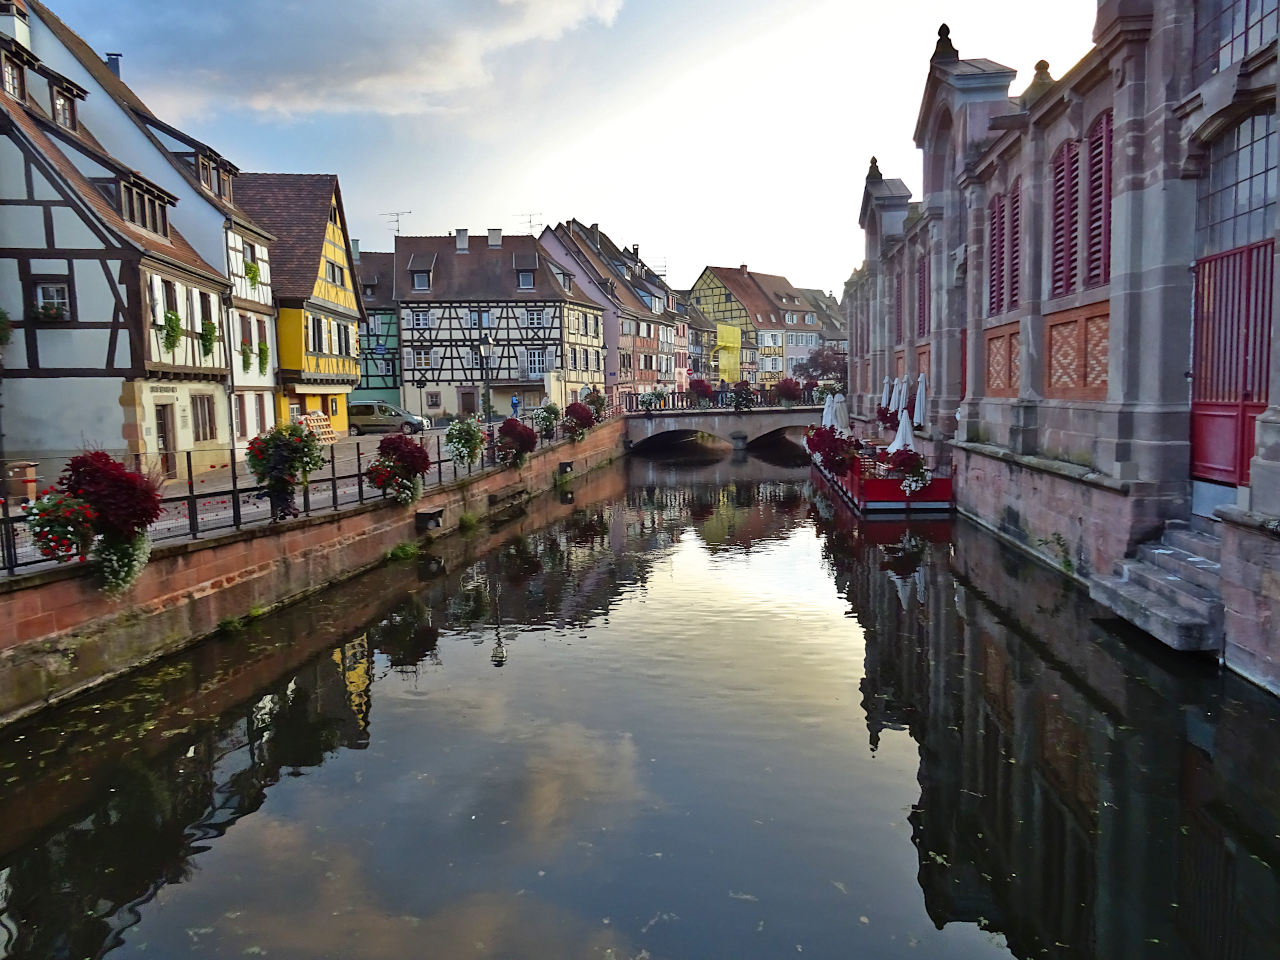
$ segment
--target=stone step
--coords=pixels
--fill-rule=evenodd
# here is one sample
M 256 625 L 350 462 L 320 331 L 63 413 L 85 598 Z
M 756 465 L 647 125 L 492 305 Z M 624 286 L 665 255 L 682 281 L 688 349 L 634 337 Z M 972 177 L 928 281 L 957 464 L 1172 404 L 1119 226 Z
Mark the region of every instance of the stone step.
M 1223 618 L 1223 606 L 1220 595 L 1214 591 L 1190 582 L 1167 570 L 1141 561 L 1128 560 L 1121 563 L 1121 578 L 1203 618 L 1209 626 L 1221 626 Z
M 1215 631 L 1208 620 L 1134 583 L 1115 577 L 1093 577 L 1090 581 L 1090 594 L 1093 599 L 1103 604 L 1140 629 L 1174 649 L 1182 651 L 1218 651 L 1221 642 L 1220 630 Z
M 1218 538 L 1185 528 L 1176 528 L 1170 529 L 1167 525 L 1162 540 L 1165 546 L 1177 547 L 1191 554 L 1195 557 L 1201 557 L 1217 563 L 1221 558 L 1221 542 Z
M 1152 566 L 1157 567 L 1198 586 L 1216 592 L 1220 592 L 1220 564 L 1202 557 L 1196 557 L 1186 551 L 1157 542 L 1143 544 L 1138 547 L 1137 552 L 1138 559 Z

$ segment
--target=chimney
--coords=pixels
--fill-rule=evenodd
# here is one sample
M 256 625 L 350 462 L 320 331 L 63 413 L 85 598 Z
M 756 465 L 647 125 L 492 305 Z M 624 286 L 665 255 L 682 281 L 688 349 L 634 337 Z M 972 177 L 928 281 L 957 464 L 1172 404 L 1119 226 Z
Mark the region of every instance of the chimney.
M 351 238 L 350 243 L 352 250 L 353 259 L 358 263 L 360 259 L 360 243 L 359 239 Z
M 502 230 L 499 228 L 490 228 L 488 231 L 488 244 L 489 248 L 502 248 Z
M 121 74 L 120 68 L 120 64 L 123 54 L 107 52 L 104 56 L 104 61 L 111 72 L 118 80 Z
M 464 228 L 456 229 L 456 244 L 455 253 L 469 253 L 469 247 L 468 230 Z
M 593 244 L 597 250 L 600 248 L 600 232 L 598 223 L 593 223 L 590 228 L 592 235 Z
M 746 264 L 742 264 L 739 269 L 741 274 L 745 277 L 748 276 L 748 268 Z
M 636 259 L 639 260 L 639 244 L 635 244 L 633 249 L 633 253 Z

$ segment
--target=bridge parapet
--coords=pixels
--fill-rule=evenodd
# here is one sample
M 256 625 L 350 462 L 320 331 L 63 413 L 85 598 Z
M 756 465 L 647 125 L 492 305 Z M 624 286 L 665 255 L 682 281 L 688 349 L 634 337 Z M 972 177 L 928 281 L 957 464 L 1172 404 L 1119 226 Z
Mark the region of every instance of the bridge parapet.
M 787 431 L 800 431 L 810 425 L 821 423 L 823 407 L 818 405 L 799 405 L 788 407 L 757 407 L 751 410 L 736 412 L 731 409 L 706 409 L 658 410 L 648 413 L 624 413 L 625 439 L 628 447 L 666 433 L 702 432 L 732 443 L 736 450 L 772 434 Z

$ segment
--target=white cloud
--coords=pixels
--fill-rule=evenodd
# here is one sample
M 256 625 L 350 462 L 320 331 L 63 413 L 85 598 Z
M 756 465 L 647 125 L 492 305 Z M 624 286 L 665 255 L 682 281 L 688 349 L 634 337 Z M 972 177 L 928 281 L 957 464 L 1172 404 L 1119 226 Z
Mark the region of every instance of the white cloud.
M 294 117 L 351 112 L 391 115 L 465 113 L 469 95 L 491 83 L 495 63 L 528 44 L 554 42 L 587 26 L 612 26 L 624 0 L 363 0 L 358 5 L 341 0 L 291 0 L 280 5 L 231 0 L 204 9 L 162 0 L 136 0 L 119 23 L 87 36 L 99 48 L 125 50 L 126 78 L 157 111 L 174 118 L 247 108 L 260 113 Z M 64 14 L 75 28 L 74 2 Z

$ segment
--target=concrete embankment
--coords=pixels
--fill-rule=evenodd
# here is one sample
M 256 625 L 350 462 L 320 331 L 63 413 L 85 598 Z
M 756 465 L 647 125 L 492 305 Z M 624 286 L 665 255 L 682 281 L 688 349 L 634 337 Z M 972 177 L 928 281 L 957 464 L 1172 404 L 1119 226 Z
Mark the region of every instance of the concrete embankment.
M 293 603 L 381 563 L 396 545 L 421 538 L 420 517 L 432 516 L 440 525 L 430 531 L 433 537 L 456 531 L 464 516 L 478 520 L 502 512 L 556 486 L 565 463 L 576 477 L 616 458 L 621 453 L 622 422 L 615 420 L 593 429 L 580 444 L 561 443 L 536 452 L 521 469 L 491 471 L 432 490 L 411 508 L 383 501 L 270 526 L 252 528 L 200 540 L 157 546 L 136 587 L 118 602 L 105 598 L 87 567 L 60 567 L 0 582 L 0 723 L 8 722 L 210 636 L 222 623 Z

